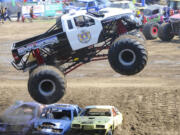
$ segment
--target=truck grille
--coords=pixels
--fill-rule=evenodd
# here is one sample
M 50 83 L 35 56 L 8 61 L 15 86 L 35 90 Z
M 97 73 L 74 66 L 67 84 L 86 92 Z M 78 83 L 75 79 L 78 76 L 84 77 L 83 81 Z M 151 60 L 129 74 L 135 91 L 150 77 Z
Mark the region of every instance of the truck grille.
M 178 35 L 180 34 L 180 23 L 173 23 L 173 29 L 175 34 Z

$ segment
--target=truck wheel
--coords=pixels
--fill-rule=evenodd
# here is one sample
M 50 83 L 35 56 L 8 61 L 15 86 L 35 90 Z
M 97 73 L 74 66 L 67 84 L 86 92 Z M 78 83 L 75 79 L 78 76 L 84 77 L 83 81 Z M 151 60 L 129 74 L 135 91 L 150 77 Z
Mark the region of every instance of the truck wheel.
M 143 33 L 147 40 L 157 39 L 156 38 L 158 37 L 158 32 L 159 24 L 155 23 L 148 23 L 144 25 L 143 29 Z
M 146 42 L 146 39 L 144 35 L 141 31 L 134 31 L 130 32 L 127 34 L 132 35 L 132 38 L 135 38 L 141 42 L 144 43 Z
M 112 68 L 117 72 L 123 75 L 133 75 L 140 72 L 145 66 L 147 62 L 147 53 L 145 48 L 142 44 L 142 43 L 137 40 L 128 37 L 124 37 L 124 39 L 121 39 L 121 37 L 119 37 L 110 48 L 108 54 L 108 56 L 109 62 Z
M 55 67 L 51 66 L 41 66 L 35 69 L 34 69 L 30 75 L 28 82 L 28 90 L 32 98 L 38 102 L 44 104 L 50 104 L 55 103 L 60 100 L 63 96 L 65 92 L 66 85 L 66 81 L 62 72 Z
M 164 23 L 166 24 L 162 24 L 159 29 L 158 35 L 161 40 L 164 41 L 171 41 L 173 39 L 174 35 L 172 28 L 170 23 Z

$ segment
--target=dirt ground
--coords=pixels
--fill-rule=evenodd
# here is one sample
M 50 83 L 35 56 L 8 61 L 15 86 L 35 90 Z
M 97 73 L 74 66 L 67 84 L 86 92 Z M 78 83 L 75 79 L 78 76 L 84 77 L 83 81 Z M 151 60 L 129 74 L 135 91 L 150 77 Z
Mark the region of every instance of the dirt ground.
M 178 38 L 175 38 L 172 42 L 168 43 L 162 42 L 159 39 L 151 41 L 147 41 L 146 45 L 149 53 L 149 59 L 146 68 L 140 73 L 134 76 L 122 76 L 118 74 L 111 69 L 107 60 L 87 64 L 67 75 L 68 86 L 66 94 L 59 103 L 68 103 L 77 104 L 83 107 L 87 105 L 115 105 L 123 113 L 124 121 L 121 132 L 118 129 L 116 135 L 180 135 L 180 56 L 180 42 Z M 0 25 L 0 99 L 0 110 L 2 111 L 17 100 L 32 101 L 32 100 L 27 91 L 27 84 L 28 74 L 15 70 L 10 63 L 12 59 L 10 49 L 12 43 L 41 33 L 46 31 L 55 22 L 52 21 L 48 22 L 18 23 L 7 23 L 3 25 Z

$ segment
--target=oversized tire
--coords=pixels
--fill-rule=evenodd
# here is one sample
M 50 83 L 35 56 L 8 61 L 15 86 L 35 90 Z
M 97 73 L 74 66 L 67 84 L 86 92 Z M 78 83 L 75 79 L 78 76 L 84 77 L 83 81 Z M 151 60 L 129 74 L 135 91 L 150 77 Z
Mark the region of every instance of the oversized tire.
M 143 29 L 143 33 L 146 39 L 149 40 L 155 39 L 159 36 L 158 35 L 159 24 L 155 23 L 148 23 L 144 25 Z
M 124 36 L 123 39 L 120 37 L 115 40 L 113 44 L 110 48 L 108 54 L 108 56 L 109 62 L 112 68 L 117 72 L 123 75 L 133 75 L 140 72 L 145 66 L 146 65 L 148 56 L 147 57 L 147 52 L 144 45 L 140 42 L 137 40 L 127 37 Z
M 144 44 L 146 43 L 146 39 L 144 35 L 141 31 L 132 31 L 127 34 L 132 36 L 130 37 L 139 41 Z
M 35 69 L 34 69 L 30 75 L 28 82 L 28 90 L 32 98 L 38 102 L 44 104 L 50 104 L 55 103 L 60 100 L 63 96 L 65 92 L 66 86 L 66 82 L 65 78 L 63 74 L 60 70 L 53 66 L 41 66 Z
M 167 41 L 167 42 L 172 40 L 174 36 L 173 30 L 170 23 L 164 23 L 166 24 L 162 24 L 159 29 L 158 35 L 161 40 L 163 41 Z

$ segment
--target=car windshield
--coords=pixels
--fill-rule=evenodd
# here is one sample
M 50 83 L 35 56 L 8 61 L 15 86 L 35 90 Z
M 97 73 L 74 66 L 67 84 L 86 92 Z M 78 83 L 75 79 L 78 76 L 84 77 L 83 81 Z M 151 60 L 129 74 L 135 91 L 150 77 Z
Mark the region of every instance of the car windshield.
M 73 4 L 77 7 L 86 7 L 87 3 L 85 2 L 78 1 Z
M 83 114 L 85 116 L 111 116 L 111 112 L 110 109 L 103 109 L 94 108 L 90 109 L 86 109 Z
M 43 112 L 40 117 L 42 118 L 49 119 L 58 119 L 71 120 L 71 110 L 63 110 L 57 109 L 53 110 L 51 109 L 47 109 L 44 111 Z
M 179 10 L 180 8 L 180 1 L 170 1 L 169 3 L 169 7 L 175 10 Z
M 144 13 L 145 16 L 149 16 L 152 15 L 152 11 L 149 9 L 144 9 L 143 13 Z

